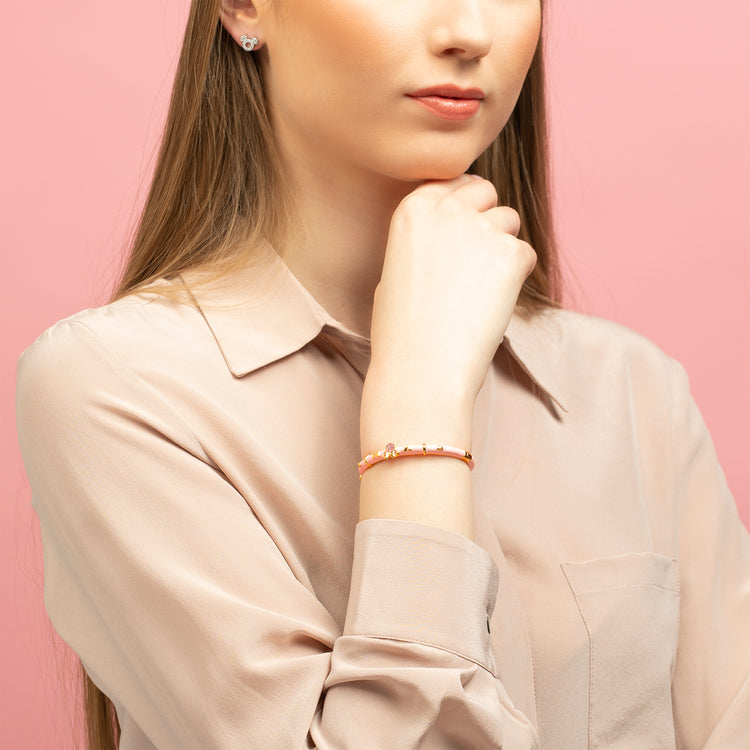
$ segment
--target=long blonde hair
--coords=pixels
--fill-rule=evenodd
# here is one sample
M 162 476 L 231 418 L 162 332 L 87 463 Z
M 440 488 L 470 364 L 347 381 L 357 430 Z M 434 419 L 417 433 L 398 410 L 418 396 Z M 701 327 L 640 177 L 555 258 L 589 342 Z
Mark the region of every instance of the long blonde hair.
M 201 267 L 225 274 L 263 237 L 274 243 L 282 238 L 292 200 L 286 190 L 266 102 L 258 57 L 244 53 L 218 22 L 221 0 L 193 0 L 172 92 L 170 106 L 153 178 L 131 249 L 113 298 L 117 299 L 157 279 L 169 277 L 189 268 Z M 548 158 L 543 46 L 540 42 L 513 114 L 496 140 L 468 170 L 494 182 L 501 204 L 512 206 L 521 214 L 521 235 L 537 252 L 537 265 L 522 290 L 518 305 L 531 310 L 558 304 L 559 282 L 548 187 Z M 87 735 L 90 750 L 113 750 L 119 746 L 120 727 L 113 704 L 94 684 L 81 664 Z

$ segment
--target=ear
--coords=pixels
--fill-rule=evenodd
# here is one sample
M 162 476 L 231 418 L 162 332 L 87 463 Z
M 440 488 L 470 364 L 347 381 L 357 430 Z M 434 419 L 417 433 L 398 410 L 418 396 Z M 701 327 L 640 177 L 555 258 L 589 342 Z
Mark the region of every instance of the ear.
M 256 37 L 261 41 L 256 47 L 258 50 L 263 43 L 261 25 L 255 2 L 251 0 L 221 0 L 219 14 L 222 25 L 238 44 L 242 45 L 241 36 Z

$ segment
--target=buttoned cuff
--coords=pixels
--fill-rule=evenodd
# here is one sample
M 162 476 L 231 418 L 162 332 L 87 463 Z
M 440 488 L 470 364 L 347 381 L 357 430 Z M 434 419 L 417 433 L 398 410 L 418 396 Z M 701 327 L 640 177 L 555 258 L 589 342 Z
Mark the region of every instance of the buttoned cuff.
M 452 652 L 476 663 L 496 675 L 496 666 L 490 639 L 489 622 L 495 607 L 499 578 L 496 564 L 484 549 L 463 535 L 425 524 L 392 519 L 368 519 L 358 523 L 355 533 L 351 588 L 343 634 L 418 642 Z

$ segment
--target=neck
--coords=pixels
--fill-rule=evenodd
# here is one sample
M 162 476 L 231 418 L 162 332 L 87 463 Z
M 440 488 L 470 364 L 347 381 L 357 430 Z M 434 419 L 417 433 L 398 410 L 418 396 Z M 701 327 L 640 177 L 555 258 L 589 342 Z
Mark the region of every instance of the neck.
M 331 172 L 330 165 L 319 165 L 320 169 L 298 163 L 292 173 L 295 190 L 296 215 L 293 229 L 283 247 L 275 248 L 291 271 L 329 313 L 354 332 L 369 337 L 374 293 L 380 280 L 392 214 L 403 197 L 416 187 L 416 183 L 401 182 L 348 171 Z

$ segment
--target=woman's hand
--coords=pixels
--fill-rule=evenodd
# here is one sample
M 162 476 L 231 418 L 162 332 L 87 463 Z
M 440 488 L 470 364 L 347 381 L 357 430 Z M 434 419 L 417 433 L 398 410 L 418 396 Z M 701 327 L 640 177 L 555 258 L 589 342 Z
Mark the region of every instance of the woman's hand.
M 407 394 L 428 391 L 439 397 L 452 398 L 472 406 L 510 319 L 524 280 L 534 268 L 537 256 L 529 244 L 516 238 L 521 224 L 517 212 L 508 207 L 498 207 L 495 187 L 485 179 L 464 175 L 450 181 L 426 182 L 403 199 L 392 218 L 381 280 L 375 292 L 371 330 L 372 348 L 371 370 L 368 376 L 370 391 L 389 386 Z M 373 390 L 373 379 L 381 386 Z
M 497 194 L 491 182 L 465 175 L 450 181 L 425 183 L 408 195 L 393 214 L 381 279 L 375 293 L 371 330 L 372 356 L 362 395 L 360 438 L 363 455 L 392 441 L 398 444 L 438 442 L 471 450 L 474 402 L 508 324 L 525 277 L 532 271 L 537 256 L 528 244 L 517 239 L 520 223 L 518 214 L 510 208 L 497 208 Z M 363 476 L 360 492 L 360 519 L 385 518 L 409 520 L 438 526 L 472 538 L 474 525 L 471 481 L 465 464 L 457 461 L 417 460 L 383 462 Z

